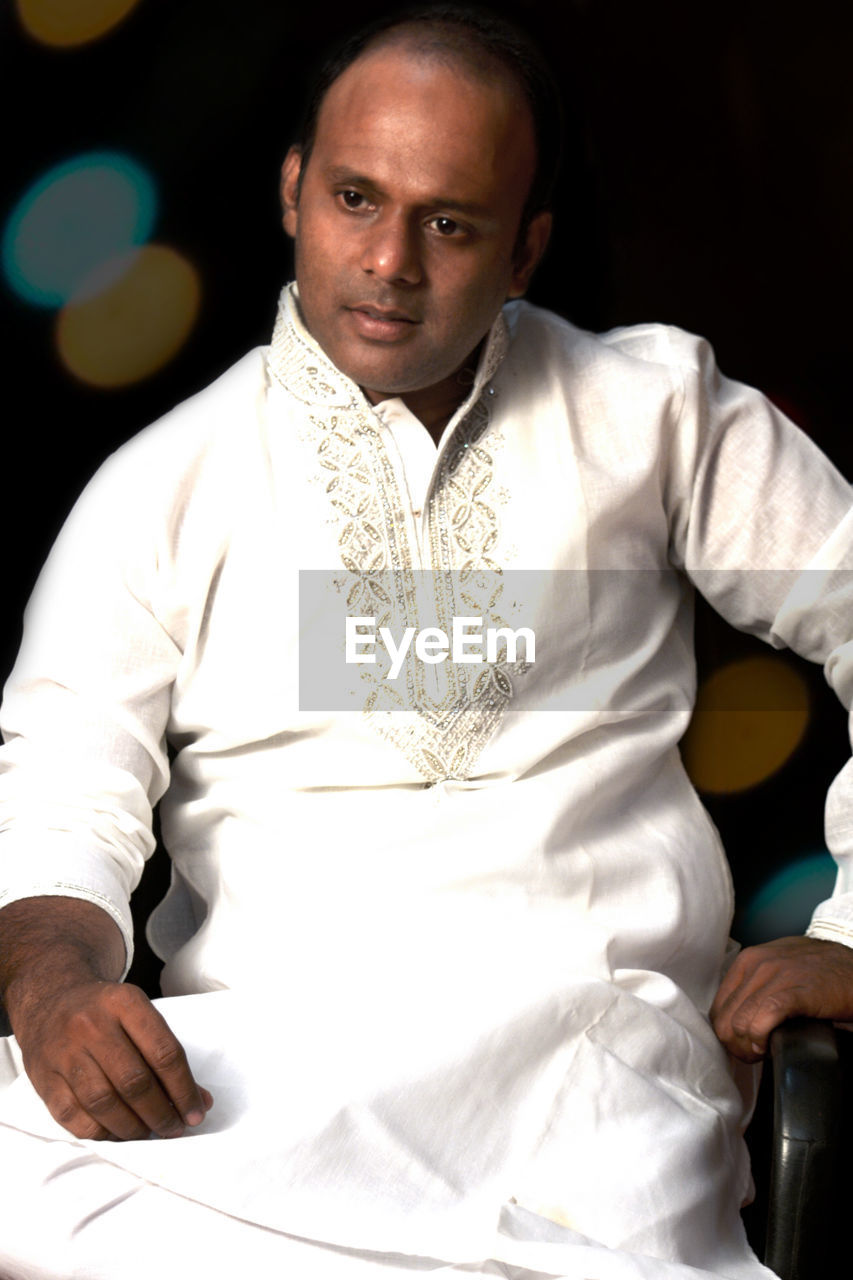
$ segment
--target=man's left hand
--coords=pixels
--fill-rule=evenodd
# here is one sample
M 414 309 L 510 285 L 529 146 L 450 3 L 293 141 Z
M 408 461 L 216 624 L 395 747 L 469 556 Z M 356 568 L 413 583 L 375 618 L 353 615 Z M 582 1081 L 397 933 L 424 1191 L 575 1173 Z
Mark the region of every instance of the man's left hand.
M 765 1055 L 770 1031 L 790 1017 L 807 1016 L 847 1023 L 853 1022 L 853 948 L 840 943 L 800 936 L 784 938 L 745 949 L 738 956 L 725 976 L 710 1011 L 711 1020 L 716 1034 L 730 1052 L 746 1062 L 755 1062 Z

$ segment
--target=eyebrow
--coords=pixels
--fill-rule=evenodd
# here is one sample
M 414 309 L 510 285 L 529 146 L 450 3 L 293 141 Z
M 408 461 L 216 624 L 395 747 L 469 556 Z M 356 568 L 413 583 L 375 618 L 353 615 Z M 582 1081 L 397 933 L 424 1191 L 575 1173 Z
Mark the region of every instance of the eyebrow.
M 418 202 L 422 207 L 440 209 L 490 221 L 494 221 L 495 216 L 492 210 L 481 204 L 452 197 L 431 197 Z M 346 184 L 383 198 L 388 194 L 372 179 L 345 166 L 330 165 L 326 168 L 325 175 L 330 182 L 337 185 Z

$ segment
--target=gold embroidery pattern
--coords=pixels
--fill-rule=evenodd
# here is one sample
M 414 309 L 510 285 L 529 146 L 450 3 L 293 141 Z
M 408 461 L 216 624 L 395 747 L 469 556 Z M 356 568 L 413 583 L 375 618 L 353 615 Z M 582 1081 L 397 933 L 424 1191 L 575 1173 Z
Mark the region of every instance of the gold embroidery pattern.
M 416 566 L 408 512 L 374 414 L 358 388 L 329 362 L 303 329 L 290 290 L 284 290 L 270 351 L 270 370 L 292 395 L 308 406 L 306 439 L 315 453 L 317 471 L 339 531 L 338 546 L 347 577 L 336 585 L 345 593 L 348 613 L 374 617 L 378 626 L 422 628 L 437 623 L 448 630 L 451 617 L 465 614 L 484 618 L 488 625 L 507 626 L 497 612 L 502 589 L 499 565 L 493 557 L 499 537 L 493 456 L 502 439 L 490 426 L 495 390 L 489 384 L 508 348 L 505 324 L 499 323 L 492 332 L 472 394 L 473 402 L 457 425 L 444 456 L 429 503 L 429 562 L 423 571 Z M 511 674 L 524 674 L 526 662 L 507 663 L 501 654 L 497 663 L 468 669 L 451 662 L 433 668 L 415 660 L 410 650 L 401 681 L 387 681 L 388 661 L 360 669 L 367 691 L 363 709 L 374 730 L 401 750 L 428 783 L 471 776 L 475 762 L 496 730 L 513 693 Z

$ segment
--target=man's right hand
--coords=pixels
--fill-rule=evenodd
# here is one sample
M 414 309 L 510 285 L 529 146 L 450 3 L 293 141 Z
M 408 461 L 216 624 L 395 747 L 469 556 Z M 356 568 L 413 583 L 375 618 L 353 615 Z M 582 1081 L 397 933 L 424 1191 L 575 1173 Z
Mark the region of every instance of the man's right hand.
M 96 980 L 43 996 L 24 1021 L 13 1020 L 27 1073 L 54 1118 L 77 1138 L 141 1139 L 153 1132 L 162 1137 L 180 1137 L 186 1125 L 198 1125 L 213 1102 L 211 1096 L 194 1082 L 184 1051 L 167 1024 L 142 991 L 131 985 Z
M 77 1138 L 141 1139 L 153 1132 L 163 1137 L 179 1137 L 186 1127 L 200 1124 L 213 1098 L 194 1081 L 183 1049 L 158 1011 L 139 988 L 116 981 L 123 964 L 124 948 L 117 926 L 100 908 L 79 899 L 44 897 L 15 902 L 0 912 L 0 975 L 4 1000 L 30 1079 L 54 1118 Z

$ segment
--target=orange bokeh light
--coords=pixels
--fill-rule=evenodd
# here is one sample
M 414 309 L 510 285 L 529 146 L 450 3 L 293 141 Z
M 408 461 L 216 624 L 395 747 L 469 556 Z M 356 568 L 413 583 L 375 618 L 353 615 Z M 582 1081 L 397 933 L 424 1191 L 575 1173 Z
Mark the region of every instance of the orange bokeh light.
M 128 261 L 127 269 L 105 290 L 76 302 L 72 300 L 58 314 L 56 338 L 60 359 L 68 371 L 87 384 L 104 389 L 125 386 L 148 377 L 170 361 L 189 336 L 197 318 L 200 305 L 201 289 L 197 271 L 186 259 L 169 247 L 153 244 L 140 249 Z
M 19 21 L 26 32 L 41 43 L 54 47 L 68 48 L 88 43 L 105 35 L 121 22 L 137 5 L 140 0 L 15 0 Z
M 713 672 L 700 688 L 692 721 L 681 744 L 684 762 L 691 779 L 700 790 L 721 794 L 745 790 L 768 778 L 786 763 L 802 739 L 810 714 L 808 690 L 801 676 L 781 658 L 757 656 L 734 662 Z

